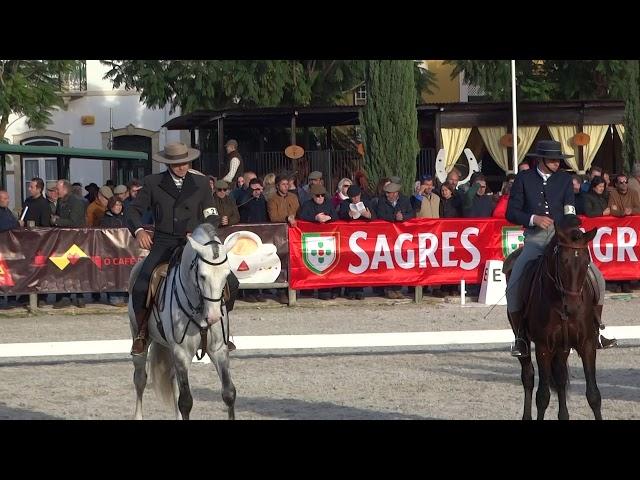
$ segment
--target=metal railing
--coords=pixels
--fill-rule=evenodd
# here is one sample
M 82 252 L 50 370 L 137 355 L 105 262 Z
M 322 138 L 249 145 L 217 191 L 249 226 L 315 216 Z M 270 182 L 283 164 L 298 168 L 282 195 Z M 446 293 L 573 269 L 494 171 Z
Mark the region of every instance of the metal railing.
M 244 169 L 253 171 L 261 178 L 268 173 L 278 174 L 283 171 L 296 171 L 299 180 L 304 181 L 310 172 L 316 170 L 322 172 L 325 179 L 325 185 L 329 191 L 333 192 L 341 178 L 352 178 L 356 171 L 364 168 L 364 158 L 355 152 L 343 150 L 317 150 L 315 151 L 306 151 L 302 158 L 295 160 L 287 158 L 282 151 L 260 152 L 241 152 L 244 164 Z M 417 178 L 425 174 L 435 175 L 435 149 L 427 148 L 420 150 L 416 159 Z M 218 155 L 214 153 L 203 153 L 203 160 L 210 165 L 218 165 Z M 226 171 L 219 174 L 224 175 Z

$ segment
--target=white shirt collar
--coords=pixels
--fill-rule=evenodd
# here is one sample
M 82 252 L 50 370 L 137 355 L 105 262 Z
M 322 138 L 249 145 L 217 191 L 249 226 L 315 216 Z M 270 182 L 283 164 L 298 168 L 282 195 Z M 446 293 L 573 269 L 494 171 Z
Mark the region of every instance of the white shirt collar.
M 552 174 L 546 174 L 541 171 L 537 166 L 536 169 L 539 175 L 542 177 L 543 181 L 545 181 L 546 182 Z
M 185 178 L 186 177 L 179 177 L 174 174 L 171 169 L 168 169 L 169 172 L 174 182 L 177 186 L 181 186 Z

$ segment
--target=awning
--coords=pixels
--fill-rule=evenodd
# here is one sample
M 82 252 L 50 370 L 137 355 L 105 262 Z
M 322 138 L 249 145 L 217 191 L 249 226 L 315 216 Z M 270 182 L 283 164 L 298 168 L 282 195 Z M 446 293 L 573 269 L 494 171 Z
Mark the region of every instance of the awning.
M 249 128 L 272 127 L 291 127 L 291 117 L 295 117 L 297 127 L 318 127 L 352 125 L 359 125 L 359 113 L 362 107 L 358 106 L 342 106 L 320 107 L 265 107 L 216 110 L 200 110 L 171 119 L 162 126 L 170 130 L 189 130 L 199 128 L 216 128 L 218 118 L 223 118 L 225 127 Z
M 148 156 L 145 152 L 140 152 L 121 150 L 109 150 L 93 149 L 45 146 L 18 145 L 6 144 L 0 143 L 0 155 L 9 154 L 43 156 L 60 157 L 111 160 L 148 160 Z

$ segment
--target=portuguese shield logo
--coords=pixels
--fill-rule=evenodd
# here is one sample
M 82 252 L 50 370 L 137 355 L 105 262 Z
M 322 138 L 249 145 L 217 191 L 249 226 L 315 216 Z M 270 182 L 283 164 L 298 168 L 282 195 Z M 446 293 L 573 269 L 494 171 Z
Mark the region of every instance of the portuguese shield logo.
M 520 227 L 506 227 L 506 226 L 502 228 L 502 247 L 503 255 L 505 259 L 512 253 L 524 245 L 524 230 Z
M 322 275 L 327 273 L 337 265 L 339 258 L 339 233 L 303 233 L 302 238 L 302 254 L 304 263 L 309 270 L 318 275 Z

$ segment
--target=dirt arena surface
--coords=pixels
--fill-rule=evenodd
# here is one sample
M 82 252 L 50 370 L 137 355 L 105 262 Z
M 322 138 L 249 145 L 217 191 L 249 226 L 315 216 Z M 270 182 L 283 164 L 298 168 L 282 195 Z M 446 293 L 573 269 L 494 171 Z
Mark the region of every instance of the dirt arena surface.
M 492 345 L 260 351 L 235 351 L 231 356 L 232 377 L 237 389 L 236 418 L 244 419 L 518 419 L 522 413 L 523 394 L 518 361 L 508 355 L 508 345 Z M 0 419 L 132 419 L 136 399 L 132 382 L 133 369 L 128 357 L 120 355 L 99 356 L 0 358 Z M 306 298 L 295 308 L 280 307 L 271 301 L 260 308 L 239 301 L 232 315 L 233 335 L 318 334 L 507 329 L 505 306 L 487 307 L 473 302 L 462 308 L 458 303 L 429 300 L 421 305 L 370 298 L 363 302 L 342 300 L 324 302 Z M 36 316 L 25 316 L 18 312 L 4 313 L 0 321 L 0 343 L 129 339 L 128 320 L 123 309 L 90 307 L 62 312 L 47 309 Z M 640 419 L 640 382 L 640 340 L 626 340 L 620 347 L 598 353 L 598 381 L 603 399 L 602 413 L 605 419 Z M 194 401 L 192 419 L 223 419 L 227 416 L 220 395 L 220 383 L 212 364 L 194 364 L 189 372 Z M 604 315 L 608 326 L 639 325 L 640 299 L 635 295 L 608 295 Z M 572 419 L 593 419 L 584 394 L 585 384 L 580 360 L 574 352 L 570 357 L 571 386 L 568 407 Z M 145 419 L 173 419 L 172 409 L 160 402 L 149 388 L 144 399 Z M 558 414 L 554 395 L 546 416 L 554 420 Z

